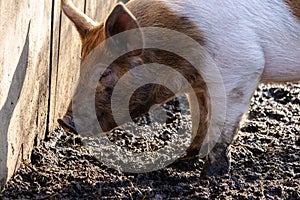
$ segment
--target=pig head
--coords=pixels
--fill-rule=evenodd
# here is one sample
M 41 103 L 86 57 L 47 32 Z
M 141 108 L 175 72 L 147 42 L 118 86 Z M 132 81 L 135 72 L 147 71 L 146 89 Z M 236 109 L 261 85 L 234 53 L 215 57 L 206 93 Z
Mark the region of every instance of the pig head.
M 152 49 L 137 49 L 123 55 L 117 59 L 102 72 L 95 91 L 95 108 L 97 119 L 102 131 L 107 131 L 111 130 L 117 126 L 111 108 L 111 98 L 114 87 L 120 78 L 127 72 L 137 66 L 149 63 L 161 63 L 170 66 L 176 67 L 187 79 L 195 82 L 199 77 L 196 70 L 192 67 L 188 70 L 186 70 L 190 64 L 179 56 L 162 50 Z M 117 4 L 108 16 L 104 22 L 99 23 L 95 22 L 75 7 L 71 1 L 62 1 L 62 7 L 64 12 L 75 25 L 79 33 L 82 43 L 82 49 L 81 62 L 83 62 L 89 54 L 100 44 L 109 38 L 122 32 L 134 29 L 139 30 L 140 24 L 133 14 L 128 10 L 124 4 Z M 129 109 L 131 118 L 136 118 L 147 112 L 154 105 L 163 103 L 175 96 L 175 94 L 167 88 L 162 85 L 152 84 L 148 84 L 141 87 L 134 92 L 129 103 Z M 64 117 L 58 121 L 62 126 L 74 132 L 77 132 L 73 119 L 72 106 L 72 101 Z M 126 43 L 125 46 L 138 46 L 137 42 L 142 42 L 142 33 L 125 38 Z M 202 88 L 205 88 L 205 84 L 200 77 L 201 81 L 197 80 L 197 85 L 201 85 Z M 120 48 L 120 44 L 117 40 L 115 48 Z M 147 24 L 141 20 L 143 26 L 147 26 Z M 205 108 L 203 113 L 207 113 L 207 108 Z M 105 53 L 110 50 L 104 50 Z M 169 26 L 167 22 L 165 26 Z M 129 119 L 124 119 L 124 122 Z M 203 103 L 206 104 L 205 100 Z M 178 21 L 178 19 L 173 19 Z

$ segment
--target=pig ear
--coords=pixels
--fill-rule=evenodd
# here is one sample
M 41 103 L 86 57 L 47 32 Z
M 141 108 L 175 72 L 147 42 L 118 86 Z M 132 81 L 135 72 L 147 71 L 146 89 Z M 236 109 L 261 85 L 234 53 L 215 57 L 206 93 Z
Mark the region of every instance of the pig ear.
M 131 12 L 127 9 L 123 3 L 118 3 L 114 8 L 107 18 L 105 22 L 105 32 L 107 37 L 111 37 L 122 32 L 134 29 L 133 34 L 127 35 L 129 34 L 125 34 L 124 38 L 121 39 L 125 41 L 121 41 L 114 41 L 118 44 L 124 44 L 124 42 L 127 48 L 127 49 L 124 50 L 131 49 L 136 49 L 129 54 L 133 55 L 137 55 L 142 53 L 141 46 L 142 48 L 143 42 L 143 38 L 141 30 L 139 25 L 136 19 Z M 121 38 L 117 37 L 118 39 L 119 40 Z
M 61 0 L 61 6 L 63 11 L 69 19 L 73 22 L 77 29 L 80 35 L 81 39 L 85 38 L 87 33 L 94 27 L 98 24 L 97 23 L 91 19 L 81 11 L 77 8 L 74 5 L 71 0 Z

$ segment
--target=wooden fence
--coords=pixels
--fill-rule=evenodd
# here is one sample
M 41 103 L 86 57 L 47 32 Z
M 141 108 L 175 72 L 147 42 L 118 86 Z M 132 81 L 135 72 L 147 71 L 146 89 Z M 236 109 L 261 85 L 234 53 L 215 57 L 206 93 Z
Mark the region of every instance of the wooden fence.
M 31 151 L 34 145 L 38 145 L 48 131 L 53 131 L 57 125 L 56 120 L 63 115 L 66 109 L 72 95 L 73 86 L 76 81 L 79 68 L 80 52 L 80 41 L 76 30 L 71 23 L 62 13 L 60 9 L 60 0 L 45 0 L 41 1 L 31 0 L 4 0 L 0 2 L 0 71 L 0 190 L 18 168 L 22 159 L 29 159 Z M 79 8 L 84 11 L 92 18 L 98 21 L 102 21 L 117 0 L 74 0 L 74 4 Z

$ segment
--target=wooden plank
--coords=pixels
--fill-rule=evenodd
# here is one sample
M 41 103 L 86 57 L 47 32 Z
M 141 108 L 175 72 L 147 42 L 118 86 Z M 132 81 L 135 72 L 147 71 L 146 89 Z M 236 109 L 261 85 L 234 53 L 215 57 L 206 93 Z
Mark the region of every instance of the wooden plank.
M 51 0 L 38 1 L 30 0 L 19 1 L 15 0 L 7 0 L 0 3 L 1 10 L 0 17 L 0 26 L 1 30 L 0 41 L 1 46 L 0 51 L 1 59 L 0 72 L 0 166 L 0 189 L 4 184 L 9 179 L 17 169 L 21 161 L 22 157 L 28 159 L 34 143 L 38 144 L 39 140 L 43 138 L 46 130 L 48 108 L 49 68 L 50 27 L 51 17 Z
M 57 125 L 57 119 L 62 117 L 64 115 L 72 97 L 73 90 L 75 86 L 77 79 L 77 74 L 79 74 L 81 45 L 80 39 L 76 29 L 71 22 L 61 11 L 60 4 L 60 0 L 55 0 L 54 19 L 53 54 L 52 62 L 53 64 L 52 68 L 51 89 L 51 99 L 49 115 L 50 115 L 49 128 L 50 131 L 53 131 Z M 80 9 L 84 10 L 85 1 L 74 1 L 74 4 Z
M 79 36 L 74 26 L 60 10 L 60 0 L 55 0 L 54 19 L 53 57 L 52 60 L 53 65 L 51 83 L 51 98 L 49 130 L 53 131 L 57 125 L 57 119 L 61 118 L 65 113 L 72 96 L 73 91 L 78 77 L 80 65 L 80 60 L 81 44 Z M 118 0 L 110 0 L 106 1 L 98 0 L 87 0 L 85 1 L 73 1 L 76 7 L 83 11 L 85 10 L 88 16 L 97 21 L 103 20 Z
M 21 1 L 13 0 L 7 0 L 5 1 L 0 1 L 1 12 L 0 13 L 0 57 L 0 147 L 0 189 L 13 174 L 17 169 L 22 159 L 29 159 L 31 151 L 34 145 L 38 145 L 39 141 L 44 138 L 46 130 L 52 131 L 57 125 L 57 119 L 63 116 L 71 99 L 73 89 L 77 80 L 77 75 L 79 74 L 81 46 L 79 36 L 72 24 L 61 12 L 60 7 L 60 0 L 46 0 L 42 1 L 28 0 Z M 84 10 L 86 6 L 87 12 L 98 21 L 103 20 L 117 0 L 105 1 L 88 0 L 87 2 L 83 1 L 74 1 L 75 5 L 80 9 Z

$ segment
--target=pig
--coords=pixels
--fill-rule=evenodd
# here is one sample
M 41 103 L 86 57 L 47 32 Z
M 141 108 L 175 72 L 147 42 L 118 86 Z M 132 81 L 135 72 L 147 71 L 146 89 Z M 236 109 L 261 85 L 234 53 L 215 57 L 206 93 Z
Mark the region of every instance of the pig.
M 221 175 L 227 173 L 230 167 L 230 157 L 228 149 L 237 131 L 243 115 L 247 112 L 252 95 L 259 83 L 300 81 L 300 2 L 296 0 L 275 0 L 271 1 L 249 0 L 230 0 L 224 1 L 208 0 L 131 0 L 125 4 L 121 2 L 117 3 L 102 23 L 95 22 L 74 6 L 70 0 L 61 0 L 62 9 L 68 18 L 73 22 L 79 33 L 82 44 L 81 63 L 100 44 L 107 39 L 125 31 L 147 27 L 158 27 L 178 31 L 194 39 L 203 47 L 203 59 L 208 56 L 204 51 L 213 59 L 222 77 L 225 91 L 226 111 L 224 123 L 217 127 L 221 132 L 217 142 L 205 159 L 204 175 Z M 202 76 L 193 68 L 189 62 L 174 54 L 156 49 L 138 49 L 120 57 L 107 68 L 100 79 L 96 89 L 95 102 L 97 118 L 103 131 L 109 131 L 117 126 L 112 114 L 110 101 L 113 89 L 117 81 L 129 70 L 144 63 L 162 63 L 172 67 L 181 73 L 188 80 L 194 91 L 198 101 L 190 101 L 193 128 L 192 133 L 193 139 L 186 153 L 187 157 L 197 156 L 202 146 L 210 124 L 212 94 L 208 94 L 208 86 Z M 134 118 L 148 112 L 152 105 L 163 103 L 175 96 L 173 92 L 160 85 L 147 85 L 135 93 L 130 104 L 130 115 Z M 58 121 L 64 126 L 76 132 L 72 116 L 72 102 L 65 116 Z M 136 42 L 129 36 L 126 43 L 131 44 Z M 193 118 L 199 117 L 198 124 Z M 183 91 L 189 95 L 189 91 Z

